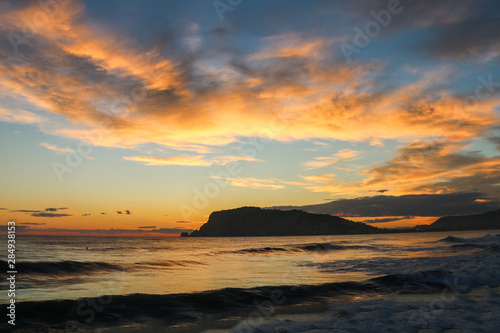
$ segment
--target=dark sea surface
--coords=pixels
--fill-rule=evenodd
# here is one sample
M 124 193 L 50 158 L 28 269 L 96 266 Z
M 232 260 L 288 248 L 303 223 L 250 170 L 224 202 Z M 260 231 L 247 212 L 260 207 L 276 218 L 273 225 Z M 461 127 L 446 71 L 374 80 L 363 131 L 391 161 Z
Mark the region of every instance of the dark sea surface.
M 381 295 L 448 291 L 455 295 L 453 301 L 441 303 L 457 307 L 461 295 L 486 288 L 494 294 L 489 298 L 495 300 L 494 289 L 500 285 L 500 231 L 469 231 L 462 232 L 296 237 L 222 238 L 65 237 L 31 236 L 19 235 L 16 239 L 16 281 L 17 329 L 29 331 L 44 331 L 50 328 L 63 331 L 112 331 L 116 329 L 140 330 L 183 331 L 210 331 L 211 325 L 225 332 L 272 332 L 276 327 L 269 318 L 279 312 L 278 308 L 286 306 L 302 306 L 343 301 L 353 305 L 356 300 L 366 302 Z M 328 312 L 328 320 L 315 320 L 318 331 L 331 331 L 333 309 L 331 305 L 320 312 Z M 260 314 L 269 313 L 258 323 L 242 324 L 241 319 L 260 308 Z M 7 252 L 2 260 L 2 290 L 9 289 L 5 279 Z M 293 325 L 286 329 L 290 332 L 309 331 Z M 2 237 L 1 247 L 6 249 L 6 238 Z M 496 325 L 500 314 L 489 324 Z M 11 329 L 2 322 L 0 328 Z M 321 322 L 331 326 L 321 328 Z M 346 331 L 358 332 L 352 328 Z

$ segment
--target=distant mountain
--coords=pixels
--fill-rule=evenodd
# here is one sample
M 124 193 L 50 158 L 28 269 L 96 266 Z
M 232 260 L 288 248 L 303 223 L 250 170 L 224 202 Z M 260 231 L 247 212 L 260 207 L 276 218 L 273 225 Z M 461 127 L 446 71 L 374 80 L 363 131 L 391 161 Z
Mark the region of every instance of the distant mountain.
M 414 228 L 419 231 L 450 231 L 473 230 L 483 230 L 500 229 L 500 210 L 493 211 L 479 214 L 477 214 L 454 216 L 446 216 L 440 218 L 430 225 L 426 226 L 418 226 Z
M 360 222 L 355 222 L 344 219 L 340 217 L 323 214 L 315 214 L 309 213 L 299 210 L 293 210 L 285 211 L 273 209 L 263 209 L 256 207 L 244 207 L 240 208 L 213 212 L 206 223 L 199 230 L 191 232 L 190 237 L 218 237 L 259 236 L 285 236 L 320 235 L 359 234 L 370 234 L 382 232 L 378 228 L 370 226 Z M 183 237 L 187 237 L 186 233 Z

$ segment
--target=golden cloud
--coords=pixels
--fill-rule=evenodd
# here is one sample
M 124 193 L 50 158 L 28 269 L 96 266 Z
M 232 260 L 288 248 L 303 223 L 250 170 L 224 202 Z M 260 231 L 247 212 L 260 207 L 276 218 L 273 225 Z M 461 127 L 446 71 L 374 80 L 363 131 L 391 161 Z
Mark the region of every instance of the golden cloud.
M 486 128 L 498 123 L 493 110 L 500 104 L 499 98 L 494 96 L 476 100 L 474 105 L 467 104 L 467 98 L 436 87 L 450 79 L 450 71 L 416 73 L 416 81 L 388 89 L 379 89 L 375 77 L 386 69 L 383 63 L 352 65 L 336 62 L 327 49 L 339 42 L 335 39 L 309 38 L 293 34 L 269 36 L 262 39 L 262 48 L 240 59 L 239 68 L 233 61 L 221 59 L 222 65 L 213 71 L 225 76 L 223 81 L 212 80 L 197 71 L 204 62 L 200 60 L 190 67 L 161 53 L 156 47 L 146 50 L 138 49 L 134 42 L 114 29 L 101 26 L 97 29 L 86 19 L 84 6 L 75 0 L 61 4 L 57 14 L 35 29 L 29 52 L 16 54 L 11 50 L 3 50 L 7 56 L 0 60 L 0 88 L 4 93 L 26 101 L 38 109 L 62 116 L 48 123 L 45 115 L 26 110 L 0 109 L 0 120 L 23 123 L 37 123 L 43 132 L 88 141 L 90 132 L 95 134 L 92 143 L 103 146 L 133 148 L 146 143 L 154 143 L 175 149 L 208 153 L 210 148 L 201 145 L 221 146 L 237 141 L 239 137 L 265 136 L 280 141 L 318 138 L 365 141 L 380 147 L 383 139 L 415 140 L 431 136 L 450 139 L 451 142 L 476 137 Z M 0 13 L 0 30 L 6 35 L 13 33 L 22 35 L 24 18 L 33 18 L 41 9 L 34 3 L 22 9 Z M 199 165 L 224 164 L 224 159 L 218 161 L 197 157 L 177 156 L 166 158 L 136 156 L 125 158 L 151 165 Z M 306 162 L 306 167 L 313 168 L 330 165 L 338 159 L 355 157 L 333 155 Z

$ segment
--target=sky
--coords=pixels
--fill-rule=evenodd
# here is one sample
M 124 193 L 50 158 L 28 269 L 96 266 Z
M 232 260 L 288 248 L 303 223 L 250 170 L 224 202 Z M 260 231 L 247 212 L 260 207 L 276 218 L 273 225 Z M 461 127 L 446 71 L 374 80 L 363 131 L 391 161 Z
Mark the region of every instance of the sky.
M 170 236 L 200 228 L 212 211 L 248 206 L 271 207 L 300 207 L 304 210 L 337 215 L 381 227 L 408 227 L 429 223 L 444 215 L 477 213 L 500 208 L 500 65 L 500 2 L 492 0 L 435 1 L 425 0 L 328 1 L 324 0 L 218 0 L 160 1 L 34 0 L 0 2 L 0 218 L 5 222 L 15 220 L 21 232 L 34 234 Z

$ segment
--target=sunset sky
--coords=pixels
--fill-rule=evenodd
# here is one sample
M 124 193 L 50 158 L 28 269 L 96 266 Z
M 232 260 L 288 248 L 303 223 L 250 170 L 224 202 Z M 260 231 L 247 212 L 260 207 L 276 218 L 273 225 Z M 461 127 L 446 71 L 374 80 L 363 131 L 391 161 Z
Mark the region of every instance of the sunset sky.
M 378 227 L 412 226 L 432 222 L 441 215 L 477 213 L 499 208 L 500 180 L 500 5 L 499 1 L 404 0 L 372 1 L 282 0 L 106 1 L 39 0 L 33 1 L 0 1 L 0 216 L 4 223 L 14 219 L 24 232 L 60 234 L 170 235 L 199 228 L 212 211 L 243 206 L 298 206 L 330 203 L 320 211 L 370 223 Z

